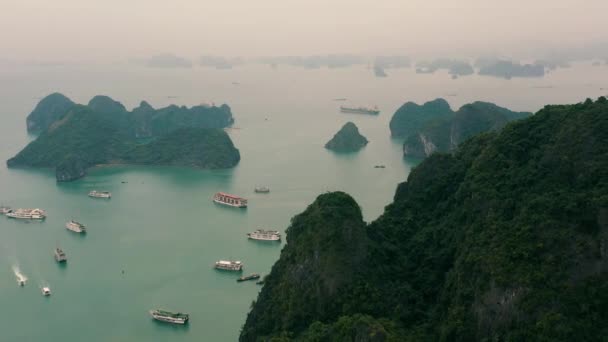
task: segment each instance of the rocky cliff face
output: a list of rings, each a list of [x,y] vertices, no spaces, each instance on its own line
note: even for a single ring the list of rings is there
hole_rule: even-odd
[[[327,144],[326,142],[325,148],[338,152],[354,152],[359,150],[367,145],[368,141],[365,137],[360,134],[358,129],[356,125],[351,122],[347,122],[334,136]]]
[[[435,100],[427,102],[421,105],[411,102],[407,102],[397,110],[391,119],[390,124],[391,135],[394,137],[400,137],[404,138],[416,133],[427,123],[442,118],[450,117],[453,113],[448,103],[443,99],[440,98]]]
[[[321,195],[303,214],[296,216],[287,232],[288,241],[249,314],[240,336],[241,341],[333,341],[601,341],[608,333],[608,237],[608,99],[602,98],[568,106],[547,106],[535,115],[465,141],[452,154],[434,154],[418,165],[397,189],[393,202],[377,220],[363,227],[356,203],[345,194],[335,193]]]
[[[514,112],[491,103],[481,102],[474,103],[465,105],[452,115],[441,119],[426,123],[419,131],[407,137],[404,146],[404,155],[417,158],[424,158],[429,156],[435,152],[448,152],[453,150],[462,142],[470,137],[483,132],[498,130],[505,126],[508,122],[529,116],[532,113],[522,112]]]
[[[40,132],[45,130],[54,122],[59,120],[64,117],[67,112],[75,105],[70,99],[59,93],[54,93],[47,96],[40,101],[32,112],[28,116],[26,120],[27,128],[28,132]]]
[[[84,177],[86,174],[86,170],[88,166],[86,162],[82,159],[76,156],[71,155],[67,157],[59,163],[56,167],[56,180],[59,182],[67,182],[75,180]]]
[[[366,254],[367,240],[365,234],[365,227],[360,210],[356,202],[345,193],[336,192],[321,195],[302,213],[294,217],[287,231],[287,244],[281,252],[281,258],[273,267],[271,272],[265,279],[265,284],[257,302],[249,316],[241,337],[241,341],[254,341],[258,338],[286,331],[301,331],[316,320],[332,317],[341,310],[341,303],[344,298],[344,291],[358,275],[352,271],[361,266]],[[299,308],[293,311],[285,310],[290,307]],[[284,312],[280,317],[275,314],[279,312]]]

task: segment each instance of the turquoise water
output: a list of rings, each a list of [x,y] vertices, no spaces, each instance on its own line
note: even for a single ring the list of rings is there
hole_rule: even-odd
[[[83,104],[96,94],[107,94],[131,108],[143,99],[158,107],[172,103],[191,105],[203,102],[229,103],[237,122],[229,132],[240,152],[243,160],[232,170],[211,171],[162,167],[112,167],[93,169],[87,177],[73,183],[56,184],[52,170],[9,170],[0,162],[0,203],[14,207],[42,207],[49,213],[45,222],[23,222],[0,217],[0,301],[5,312],[0,320],[0,340],[50,341],[234,341],[260,288],[254,282],[236,283],[237,275],[211,269],[217,259],[239,259],[245,263],[245,273],[267,273],[280,253],[281,244],[247,241],[245,233],[258,228],[286,229],[292,216],[302,211],[320,192],[342,190],[352,194],[361,206],[367,222],[375,219],[392,199],[396,185],[405,180],[413,164],[401,158],[401,143],[390,138],[388,123],[393,112],[405,101],[424,101],[443,96],[455,107],[474,100],[492,101],[516,110],[536,110],[546,103],[565,103],[602,95],[606,70],[582,66],[558,71],[545,78],[508,81],[477,76],[452,81],[445,75],[416,75],[410,70],[394,71],[387,79],[376,79],[364,68],[305,70],[285,67],[275,71],[263,66],[251,66],[225,71],[207,69],[161,70],[115,66],[110,67],[30,68],[0,71],[0,160],[7,160],[33,138],[25,133],[25,118],[41,97],[56,90]],[[334,154],[322,147],[347,120],[354,121],[371,143],[356,154]],[[191,313],[191,324],[184,328],[154,322],[146,311],[158,307]],[[377,104],[383,112],[378,116],[339,114],[333,98],[357,99],[352,104]],[[249,198],[248,210],[220,207],[210,200],[217,190],[233,193]],[[85,223],[90,230],[85,237],[68,232],[63,225],[72,218]],[[57,265],[53,258],[53,248],[60,245],[70,258],[65,268]],[[86,194],[93,189],[112,191],[112,200],[89,199]],[[30,279],[24,288],[18,287],[12,269],[16,265]],[[269,185],[271,194],[254,194],[255,185]],[[39,293],[42,285],[49,285],[54,293],[47,299]],[[387,165],[385,169],[372,168],[377,164]]]

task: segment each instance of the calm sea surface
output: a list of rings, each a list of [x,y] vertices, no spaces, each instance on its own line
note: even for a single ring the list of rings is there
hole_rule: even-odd
[[[156,69],[119,65],[109,66],[0,68],[0,204],[16,207],[39,207],[48,211],[46,222],[23,222],[0,217],[0,341],[236,341],[251,303],[261,288],[253,282],[236,283],[237,275],[211,269],[217,259],[242,259],[246,273],[267,273],[279,255],[282,244],[251,242],[244,234],[257,228],[287,229],[292,216],[304,210],[320,192],[344,190],[358,201],[368,222],[376,218],[391,201],[397,184],[405,180],[413,165],[401,157],[401,143],[391,139],[388,124],[393,112],[406,101],[421,102],[444,96],[454,108],[475,100],[491,101],[511,109],[535,111],[548,103],[568,103],[608,94],[608,68],[580,65],[554,72],[541,79],[520,79],[506,80],[475,76],[452,80],[446,74],[418,75],[411,69],[389,70],[389,78],[376,79],[366,67],[310,70],[286,67],[249,66],[227,70],[195,68],[190,70]],[[156,107],[172,104],[192,106],[203,102],[228,103],[237,122],[229,133],[243,156],[239,165],[232,170],[210,171],[161,167],[117,167],[93,169],[85,179],[58,185],[51,170],[8,170],[4,162],[33,139],[25,131],[25,119],[41,97],[58,90],[80,104],[97,94],[109,95],[131,109],[144,99]],[[333,154],[322,146],[350,119],[371,142],[357,154]],[[178,327],[157,323],[148,316],[148,310],[157,307],[191,313],[190,326]],[[248,196],[250,205],[246,210],[218,207],[210,199],[217,190]],[[334,98],[348,98],[351,105],[376,104],[382,111],[379,117],[339,113]],[[63,227],[71,217],[88,225],[87,236],[72,234]],[[67,267],[58,267],[53,258],[53,248],[60,245],[68,255]],[[112,200],[97,200],[86,197],[92,188],[112,191]],[[13,269],[17,267],[29,278],[26,287],[18,288]],[[253,194],[255,185],[269,185],[271,194]],[[53,295],[45,299],[40,292],[41,285],[51,287]],[[386,164],[386,169],[374,169],[375,164]]]

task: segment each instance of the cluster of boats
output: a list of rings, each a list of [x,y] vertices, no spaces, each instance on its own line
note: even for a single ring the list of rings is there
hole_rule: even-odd
[[[6,206],[0,206],[0,215],[5,215],[10,218],[25,220],[46,220],[47,215],[45,210],[37,208],[26,208],[12,209]],[[83,224],[74,220],[70,220],[65,224],[65,228],[73,232],[82,234],[86,232],[86,226]],[[57,263],[63,264],[67,262],[67,256],[64,250],[58,247],[54,251],[54,257]],[[88,193],[88,196],[94,198],[111,198],[111,193],[106,191],[99,191],[93,190]],[[21,272],[16,270],[15,273],[17,280],[18,286],[25,286],[27,279]],[[50,296],[51,292],[50,287],[44,285],[41,289],[43,296]]]
[[[18,209],[12,210],[11,208],[2,206],[0,209],[0,214],[3,214],[11,218],[33,220],[44,220],[46,217],[46,212],[41,209]],[[175,312],[159,309],[154,309],[149,312],[152,317],[156,320],[176,324],[186,324],[189,320],[189,315],[185,313]],[[239,196],[221,192],[217,192],[213,198],[213,202],[223,205],[239,208],[246,208],[248,204],[247,199]],[[247,234],[248,239],[263,241],[281,241],[281,233],[276,230],[257,229]],[[234,260],[219,260],[215,262],[214,269],[235,272],[243,272],[243,265],[242,261]],[[76,233],[83,234],[88,231],[85,225],[72,219],[65,224],[66,229]],[[58,247],[54,251],[54,257],[57,263],[67,263],[67,256],[65,251]],[[88,193],[88,197],[111,199],[111,192],[93,190]],[[242,282],[252,280],[258,280],[256,284],[262,284],[261,278],[260,274],[254,273],[237,278],[237,282]],[[269,193],[270,189],[265,186],[259,186],[254,188],[254,193]],[[27,278],[20,273],[16,273],[19,286],[24,286]],[[51,296],[51,291],[47,285],[41,288],[43,296]]]

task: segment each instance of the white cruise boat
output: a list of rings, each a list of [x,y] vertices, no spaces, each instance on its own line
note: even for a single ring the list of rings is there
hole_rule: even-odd
[[[54,253],[55,259],[58,262],[65,262],[67,261],[67,257],[65,253],[62,249],[58,248],[56,248]]]
[[[42,287],[41,291],[42,291],[43,296],[49,296],[51,295],[51,291],[49,287]]]
[[[248,204],[247,199],[238,196],[225,193],[221,192],[219,192],[214,195],[213,201],[216,203],[234,207],[242,208],[246,208]]]
[[[215,263],[215,268],[220,270],[237,271],[242,271],[242,269],[243,265],[241,261],[232,261],[220,260]]]
[[[2,206],[0,206],[0,214],[2,215],[10,213],[12,211],[10,207]]]
[[[247,233],[248,238],[251,239],[255,240],[272,241],[279,241],[281,240],[281,236],[279,232],[274,230],[266,230],[258,229],[251,233]]]
[[[111,198],[111,192],[105,191],[101,191],[93,190],[88,193],[89,198],[90,197],[95,198]]]
[[[73,220],[71,220],[66,223],[66,228],[71,231],[78,233],[86,233],[86,227],[84,224],[77,222]]]
[[[5,216],[17,219],[30,219],[41,220],[46,218],[46,214],[44,210],[40,209],[24,209],[20,208],[22,209],[17,209],[13,211],[7,212]]]

